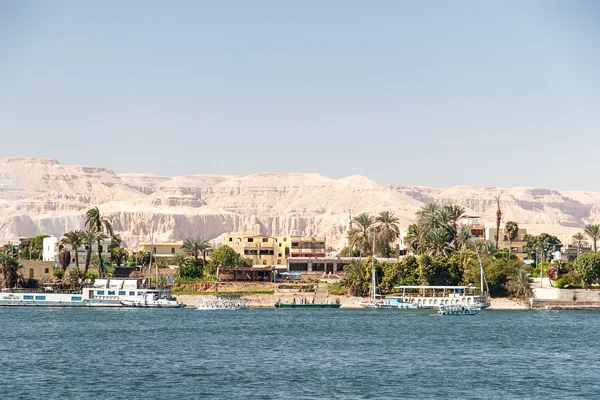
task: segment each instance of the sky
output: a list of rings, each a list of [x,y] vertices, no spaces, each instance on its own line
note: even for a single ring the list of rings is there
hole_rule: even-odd
[[[120,173],[152,173],[171,176],[190,174],[244,174],[274,172],[315,172],[334,178],[360,174],[382,183],[440,187],[463,185],[507,187],[532,186],[566,190],[600,191],[600,2],[592,0],[545,1],[357,1],[353,0],[253,1],[60,1],[0,0],[0,157],[49,157],[65,164],[102,166]]]

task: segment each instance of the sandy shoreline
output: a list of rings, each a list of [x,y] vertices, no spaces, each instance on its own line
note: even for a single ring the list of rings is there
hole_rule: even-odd
[[[304,297],[309,303],[312,298],[312,294],[305,294],[279,293],[277,294],[267,294],[245,295],[240,297],[246,301],[248,307],[253,308],[273,308],[278,301],[291,303],[294,298],[298,300]],[[529,305],[505,298],[491,299],[491,310],[529,310]],[[360,302],[366,302],[366,298],[346,296],[329,296],[329,303],[339,301],[343,308],[361,308]],[[185,303],[187,307],[194,307],[203,297],[215,299],[218,296],[206,295],[176,295],[178,301]]]

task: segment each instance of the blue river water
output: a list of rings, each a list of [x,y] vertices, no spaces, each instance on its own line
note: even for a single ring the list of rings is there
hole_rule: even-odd
[[[420,399],[443,398],[485,399],[575,399],[600,397],[600,313],[583,311],[484,311],[476,316],[440,317],[429,311],[357,310],[286,310],[264,309],[224,311],[121,309],[0,308],[0,399],[184,399],[207,398],[234,399]]]

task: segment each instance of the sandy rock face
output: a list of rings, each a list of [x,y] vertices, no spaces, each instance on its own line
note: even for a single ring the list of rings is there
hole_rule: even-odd
[[[0,227],[6,223],[0,234],[0,242],[44,233],[59,236],[70,230],[84,228],[84,214],[89,207],[98,206],[103,214],[108,216],[129,247],[135,247],[139,242],[148,240],[152,228],[158,241],[173,241],[195,236],[215,239],[229,232],[281,235],[326,235],[329,245],[338,248],[344,246],[349,217],[363,212],[374,213],[388,209],[396,214],[404,228],[414,220],[416,211],[427,201],[463,205],[469,214],[480,215],[492,227],[495,223],[495,196],[501,194],[503,221],[514,220],[533,233],[548,232],[565,239],[588,223],[600,223],[600,193],[562,192],[539,188],[508,188],[459,186],[443,189],[380,184],[362,176],[354,176],[336,180],[317,174],[262,174],[238,176],[218,175],[196,175],[177,177],[137,174],[116,174],[105,168],[61,165],[57,160],[30,158],[0,158]]]

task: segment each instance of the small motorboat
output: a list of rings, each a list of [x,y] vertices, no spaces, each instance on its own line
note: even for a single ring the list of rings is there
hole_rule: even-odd
[[[438,314],[446,316],[447,315],[476,315],[480,313],[481,308],[476,306],[466,305],[445,305],[443,306],[439,306],[438,310]]]

